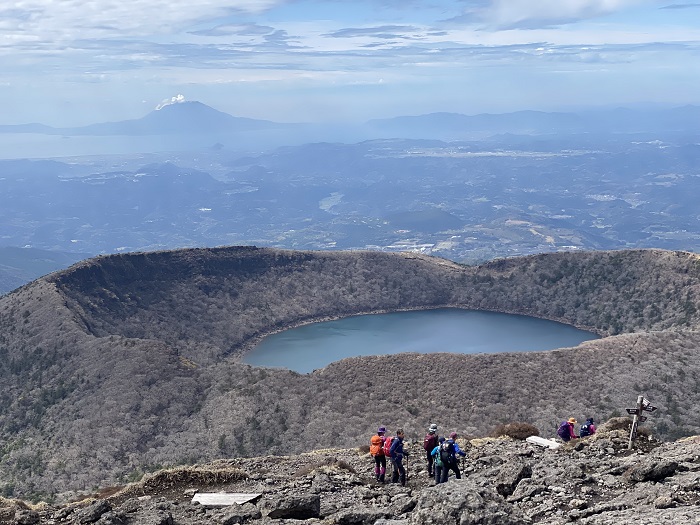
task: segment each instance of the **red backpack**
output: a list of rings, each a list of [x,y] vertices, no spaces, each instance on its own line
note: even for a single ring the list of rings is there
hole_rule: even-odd
[[[385,456],[390,457],[390,451],[392,442],[394,438],[390,436],[385,439],[383,447],[384,453]]]
[[[432,434],[428,433],[425,437],[423,446],[426,451],[431,452],[437,446],[438,442],[438,438],[437,434]]]

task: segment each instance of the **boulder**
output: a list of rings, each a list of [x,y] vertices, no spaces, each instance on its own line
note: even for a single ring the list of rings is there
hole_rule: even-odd
[[[218,522],[222,525],[228,525],[243,524],[251,520],[255,520],[261,518],[261,511],[256,505],[249,503],[241,505],[232,505],[224,510],[219,518]]]
[[[499,494],[505,497],[512,495],[514,493],[519,482],[524,479],[532,477],[532,469],[529,464],[515,463],[506,463],[498,468],[495,473],[493,480],[496,489]]]
[[[625,474],[626,479],[632,482],[647,482],[652,481],[657,482],[674,475],[678,467],[678,463],[674,461],[664,460],[645,460],[640,463],[631,467]]]
[[[109,502],[105,500],[99,500],[75,512],[73,518],[73,523],[80,525],[86,525],[94,523],[98,521],[102,515],[112,510],[112,508]]]
[[[305,494],[303,495],[288,495],[281,497],[264,501],[263,504],[263,512],[270,518],[277,519],[286,518],[302,520],[313,518],[318,518],[320,515],[320,498],[318,494]]]
[[[453,480],[424,490],[418,497],[416,506],[411,516],[411,525],[455,524],[464,525],[523,525],[528,522],[521,513],[508,503],[504,499],[493,487],[482,487],[470,480]]]
[[[364,507],[358,505],[341,511],[337,513],[327,517],[324,521],[330,524],[337,525],[373,525],[379,520],[387,517],[389,513],[380,509],[369,507]]]

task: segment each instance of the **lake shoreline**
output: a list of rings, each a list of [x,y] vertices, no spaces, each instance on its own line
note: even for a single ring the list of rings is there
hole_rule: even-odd
[[[517,337],[509,339],[510,328],[504,330],[499,326],[503,321],[480,317],[475,328],[473,318],[465,318],[467,333],[459,333],[462,329],[459,320],[454,320],[455,324],[450,326],[450,320],[426,317],[426,334],[433,332],[433,336],[414,331],[408,341],[403,338],[404,333],[412,332],[410,326],[401,328],[397,335],[384,339],[385,331],[370,323],[360,330],[367,330],[372,344],[379,348],[376,355],[403,353],[392,348],[394,337],[397,344],[414,348],[418,345],[420,353],[432,353],[432,339],[448,353],[501,353],[503,348],[513,346],[513,352],[550,351],[566,348],[576,347],[589,340],[605,336],[587,327],[579,327],[557,320],[527,315],[517,312],[507,312],[484,309],[465,308],[461,306],[447,305],[424,308],[380,309],[340,316],[324,316],[293,323],[251,337],[235,354],[236,359],[251,366],[295,369],[291,364],[269,364],[245,362],[246,357],[268,337],[302,327],[353,318],[379,315],[446,310],[510,316],[523,319],[515,324],[521,331],[522,341]],[[565,332],[559,334],[558,329],[544,331],[538,326],[532,332],[529,323],[521,324],[526,319],[554,323],[573,330],[590,334],[591,338],[581,340]],[[339,357],[327,363],[317,363],[312,369],[322,368],[335,361],[349,357],[374,354],[354,353],[355,349],[350,349],[339,339],[340,343],[322,347],[324,353],[335,352]],[[312,359],[305,347],[297,346],[299,336],[275,338],[301,360]],[[358,330],[357,325],[342,324],[337,327],[343,335],[353,337]],[[304,343],[312,345],[329,337],[321,332],[316,333]],[[494,322],[493,338],[484,335],[480,330],[481,325],[487,327]],[[269,359],[269,349],[265,348],[255,356],[264,361]],[[561,337],[561,346],[552,347],[552,336]],[[365,348],[364,341],[360,341],[356,348]],[[298,369],[298,373],[309,373]],[[553,344],[560,344],[556,338]],[[463,341],[471,342],[463,346]],[[320,355],[317,347],[315,355]],[[568,336],[572,338],[571,342],[567,341]],[[417,350],[406,350],[410,353]],[[473,339],[470,334],[477,335]],[[541,342],[542,348],[537,347]]]

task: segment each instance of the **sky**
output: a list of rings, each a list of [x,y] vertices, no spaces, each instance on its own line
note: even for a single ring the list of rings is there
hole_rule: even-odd
[[[40,123],[62,126],[140,118],[164,103],[198,101],[233,115],[284,122],[360,122],[371,119],[445,111],[467,114],[500,113],[524,109],[566,111],[599,106],[632,106],[642,104],[673,106],[700,103],[700,0],[114,0],[4,0],[0,5],[0,124]]]

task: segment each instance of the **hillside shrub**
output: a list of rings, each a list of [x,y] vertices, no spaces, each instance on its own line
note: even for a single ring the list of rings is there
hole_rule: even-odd
[[[604,423],[598,430],[599,431],[606,432],[618,430],[630,431],[632,420],[630,417],[613,417]]]
[[[490,437],[498,437],[505,436],[520,440],[525,440],[527,437],[539,435],[539,430],[534,426],[528,423],[520,422],[512,422],[514,423],[500,424],[494,428],[494,430],[490,433]]]

